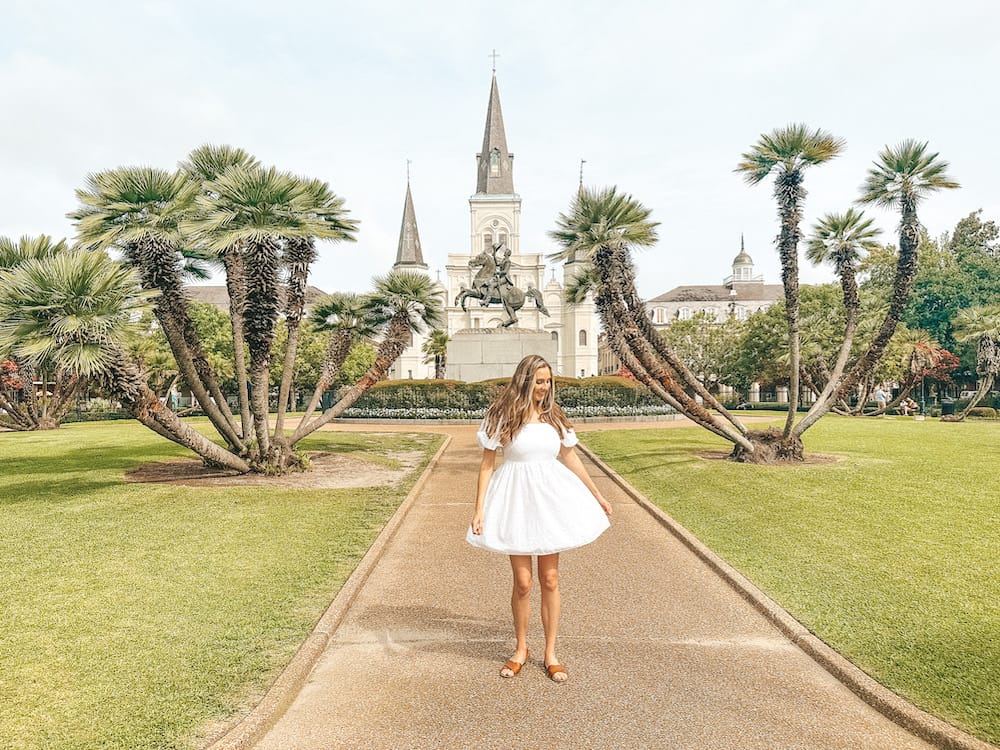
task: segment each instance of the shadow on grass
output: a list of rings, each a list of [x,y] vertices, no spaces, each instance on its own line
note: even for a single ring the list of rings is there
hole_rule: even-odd
[[[18,481],[2,486],[3,491],[0,495],[0,507],[32,502],[48,501],[62,503],[75,501],[81,496],[91,492],[103,490],[123,484],[120,480],[110,478],[104,481],[82,480],[76,476],[63,479],[37,479]]]

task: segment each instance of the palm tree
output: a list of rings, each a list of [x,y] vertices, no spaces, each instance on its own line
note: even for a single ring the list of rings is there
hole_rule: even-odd
[[[219,251],[218,256],[225,270],[227,291],[229,298],[229,310],[234,346],[234,372],[241,418],[241,434],[245,437],[251,431],[252,419],[250,410],[246,356],[246,344],[243,319],[246,305],[246,278],[241,245],[234,245]],[[256,158],[242,149],[226,145],[219,146],[206,144],[193,150],[186,161],[180,163],[180,168],[192,182],[196,183],[204,194],[211,196],[206,186],[230,168],[253,167],[260,165]]]
[[[953,189],[960,186],[947,175],[948,163],[938,158],[938,153],[927,153],[927,145],[908,138],[895,148],[887,146],[879,153],[879,158],[869,170],[858,202],[892,208],[898,207],[901,213],[898,256],[889,305],[881,326],[866,352],[859,358],[840,386],[841,395],[870,374],[883,354],[904,312],[918,267],[918,250],[921,227],[917,213],[917,206],[929,193],[944,189]]]
[[[444,379],[446,376],[447,358],[447,346],[450,340],[447,331],[440,329],[434,329],[429,335],[422,347],[422,353],[425,355],[423,360],[425,364],[433,363],[435,367],[434,379]]]
[[[752,149],[742,155],[742,160],[736,169],[750,185],[756,185],[774,172],[775,178],[774,196],[777,202],[781,228],[776,240],[781,265],[789,336],[789,409],[784,430],[785,439],[790,439],[799,399],[799,293],[798,248],[803,204],[806,194],[803,184],[805,168],[834,159],[844,148],[844,141],[820,129],[810,130],[805,124],[792,124],[762,136]]]
[[[1000,371],[1000,305],[991,305],[960,310],[956,317],[955,332],[956,340],[960,342],[977,341],[977,356],[976,371],[980,378],[977,391],[965,409],[958,417],[958,421],[964,420],[970,412],[991,389]]]
[[[389,275],[374,278],[375,290],[366,297],[369,315],[380,331],[381,339],[377,347],[375,361],[366,373],[343,393],[338,401],[318,418],[307,424],[303,421],[292,437],[294,443],[339,416],[378,381],[384,378],[392,365],[408,345],[414,332],[421,333],[428,327],[437,327],[443,324],[443,306],[436,284],[422,274],[406,271],[393,271]]]
[[[556,229],[548,233],[563,248],[549,257],[554,259],[584,262],[588,265],[578,282],[572,285],[567,301],[571,303],[591,289],[595,293],[595,306],[601,319],[609,344],[630,371],[667,403],[705,428],[752,451],[752,445],[744,435],[745,429],[737,423],[718,424],[710,412],[689,393],[689,389],[714,406],[718,401],[664,342],[649,322],[644,306],[635,289],[635,276],[630,250],[655,244],[657,223],[650,220],[651,211],[627,194],[618,194],[616,187],[599,190],[580,188],[567,213],[558,216]]]
[[[144,376],[124,352],[132,321],[148,304],[154,293],[140,290],[140,277],[134,270],[112,260],[103,252],[79,248],[46,259],[34,258],[0,274],[0,347],[9,347],[17,357],[32,363],[53,362],[79,376],[92,378],[106,387],[141,422],[162,435],[195,451],[210,463],[244,472],[250,469],[244,460],[211,441],[177,418],[148,387]]]
[[[220,253],[234,246],[242,247],[247,283],[247,294],[244,318],[247,345],[250,356],[249,378],[251,385],[250,400],[255,432],[257,461],[280,470],[294,460],[279,428],[271,437],[268,422],[268,392],[271,350],[279,317],[283,241],[293,243],[294,285],[285,295],[295,318],[293,326],[297,329],[305,287],[304,280],[313,254],[311,238],[344,240],[353,238],[357,223],[346,218],[342,200],[336,197],[325,184],[302,179],[274,168],[247,166],[228,168],[216,179],[205,184],[203,193],[195,198],[196,212],[183,223],[184,230],[209,251]],[[289,341],[288,349],[294,353],[294,342]],[[285,413],[279,402],[279,414]]]
[[[319,404],[323,394],[335,383],[342,367],[355,344],[368,339],[375,333],[377,326],[371,317],[366,298],[356,293],[338,292],[329,295],[312,308],[310,321],[320,330],[328,332],[327,346],[321,373],[312,397],[299,424],[306,425]]]
[[[864,254],[878,247],[877,238],[881,231],[873,226],[873,219],[865,219],[863,212],[856,212],[853,208],[842,214],[827,214],[815,224],[806,246],[806,257],[815,265],[830,263],[840,279],[845,317],[842,342],[832,370],[808,413],[792,430],[792,435],[799,436],[832,407],[837,400],[838,386],[850,356],[859,320],[861,305],[857,281],[858,266]]]
[[[41,361],[36,365],[28,360],[9,359],[16,373],[7,378],[6,389],[0,389],[0,407],[5,413],[0,419],[0,426],[15,430],[44,430],[57,428],[83,388],[84,381],[76,374],[49,362]],[[34,237],[23,236],[17,243],[0,236],[0,272],[12,269],[31,259],[45,261],[69,250],[64,239],[57,242],[45,235]],[[40,397],[36,392],[35,384],[36,375],[42,380]],[[0,348],[0,359],[11,356]]]
[[[138,271],[144,289],[158,291],[154,311],[183,377],[214,427],[234,451],[241,454],[246,447],[244,438],[228,408],[227,401],[201,349],[188,309],[189,300],[184,288],[186,257],[198,254],[186,247],[178,225],[179,217],[189,209],[199,189],[183,172],[170,173],[147,167],[125,167],[88,175],[86,188],[76,191],[81,206],[69,215],[76,223],[80,245],[92,249],[116,249],[121,251],[126,262]]]

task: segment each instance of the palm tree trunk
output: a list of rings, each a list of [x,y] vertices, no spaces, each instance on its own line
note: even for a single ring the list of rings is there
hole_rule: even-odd
[[[250,465],[240,457],[213,442],[180,420],[174,412],[164,406],[158,397],[148,386],[143,376],[136,366],[130,362],[124,352],[119,351],[114,362],[100,378],[137,420],[167,438],[193,451],[210,465],[233,469],[241,473],[248,473],[251,469]]]
[[[801,206],[806,194],[802,184],[801,170],[791,170],[781,174],[775,182],[775,196],[778,202],[781,227],[777,242],[782,270],[782,279],[786,308],[786,319],[789,337],[789,408],[783,432],[786,437],[791,437],[800,395],[799,371],[800,365],[800,336],[798,262],[798,246],[800,238]]]
[[[792,434],[799,437],[813,424],[831,409],[833,405],[838,399],[841,392],[837,386],[844,373],[856,333],[860,314],[860,300],[854,268],[850,263],[842,263],[837,266],[841,282],[845,315],[845,323],[843,339],[833,370],[822,391],[805,416],[793,429]]]
[[[622,290],[625,304],[630,313],[632,319],[645,339],[657,355],[663,358],[685,384],[694,390],[709,406],[719,412],[742,434],[746,434],[747,430],[740,420],[728,411],[666,343],[655,328],[647,314],[645,306],[636,290],[634,268],[625,250],[620,250],[617,254],[617,263],[621,268],[621,277],[624,282]]]
[[[375,361],[366,373],[342,395],[339,401],[328,409],[318,418],[307,424],[303,421],[289,441],[292,445],[339,416],[376,383],[384,378],[393,364],[399,357],[407,346],[410,330],[408,321],[403,316],[396,316],[390,323],[386,330],[384,338],[377,348]]]
[[[187,300],[183,290],[182,277],[176,250],[163,239],[149,238],[141,244],[132,242],[125,250],[125,258],[139,271],[144,289],[160,291],[154,309],[179,369],[205,413],[215,428],[234,449],[242,450],[243,443],[225,400],[198,346],[193,324],[187,312]],[[206,387],[206,375],[210,385]]]
[[[321,400],[322,396],[337,377],[353,346],[355,337],[353,332],[349,330],[336,330],[331,333],[328,339],[323,368],[312,397],[298,426],[290,439],[293,446],[302,436],[303,432]]]
[[[869,376],[882,356],[903,316],[918,266],[918,251],[920,235],[920,226],[913,196],[904,193],[902,200],[902,216],[899,240],[899,255],[893,283],[893,291],[888,310],[878,331],[868,349],[858,360],[838,387],[838,395],[843,395],[858,382]]]
[[[294,238],[286,240],[285,258],[289,268],[286,303],[287,342],[279,391],[278,406],[274,436],[283,434],[285,416],[294,373],[294,366],[301,319],[305,305],[306,287],[310,265],[316,258],[313,240],[309,239]]]
[[[246,281],[241,246],[237,245],[225,250],[221,255],[226,272],[227,290],[230,302],[230,317],[234,348],[234,374],[237,386],[237,394],[240,411],[241,425],[241,435],[245,441],[251,432],[252,424],[248,386],[248,378],[246,358],[246,342],[244,332],[244,318],[246,303]]]
[[[984,377],[976,393],[969,403],[955,421],[964,421],[974,407],[976,407],[991,388],[995,378],[992,373]]]
[[[260,460],[267,461],[270,452],[269,421],[269,376],[270,354],[274,339],[278,315],[279,243],[272,237],[265,237],[260,240],[248,243],[244,260],[247,271],[247,301],[245,319],[245,332],[250,355],[251,407]]]

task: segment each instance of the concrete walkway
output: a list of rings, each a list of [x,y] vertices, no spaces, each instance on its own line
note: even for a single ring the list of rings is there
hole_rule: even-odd
[[[475,442],[474,427],[434,428],[454,437],[293,703],[255,747],[261,750],[327,748],[675,748],[687,750],[829,748],[895,750],[931,747],[870,708],[784,636],[737,593],[594,466],[586,464],[615,511],[612,528],[593,545],[561,555],[562,605],[559,654],[571,677],[562,687],[546,679],[540,659],[543,647],[536,586],[529,643],[533,657],[516,679],[504,680],[497,673],[513,648],[509,610],[510,572],[508,558],[473,549],[464,542],[481,452]]]

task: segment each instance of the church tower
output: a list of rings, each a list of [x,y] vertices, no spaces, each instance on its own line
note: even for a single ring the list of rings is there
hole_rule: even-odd
[[[521,198],[515,191],[513,177],[513,155],[508,148],[495,70],[491,82],[482,147],[477,155],[476,192],[469,197],[470,215],[470,249],[468,254],[449,254],[447,269],[449,281],[448,302],[452,303],[462,286],[471,284],[473,275],[468,266],[469,259],[485,252],[492,252],[494,245],[505,244],[511,251],[511,280],[522,290],[543,288],[545,264],[541,253],[522,254],[520,248],[520,228]],[[466,312],[450,303],[448,309],[449,331],[496,327],[505,316],[502,310],[496,306],[483,308],[476,303],[470,303]],[[542,329],[545,318],[532,303],[528,303],[518,312],[519,328]]]
[[[410,186],[408,177],[396,259],[391,271],[405,271],[428,276],[428,265],[424,262]],[[427,332],[423,334],[411,333],[410,343],[392,366],[388,374],[390,379],[420,379],[433,377],[433,365],[428,365],[423,362],[422,348]]]

